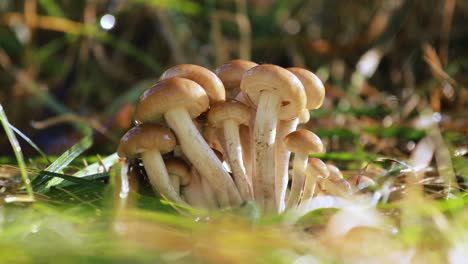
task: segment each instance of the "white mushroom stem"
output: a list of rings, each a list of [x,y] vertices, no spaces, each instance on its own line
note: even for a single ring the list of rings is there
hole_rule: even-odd
[[[316,188],[318,175],[314,175],[310,170],[307,170],[306,173],[306,177],[303,190],[303,194],[301,198],[301,202],[302,201],[308,200],[308,199],[313,197]]]
[[[275,93],[268,91],[262,91],[260,95],[257,110],[254,127],[254,133],[253,137],[254,141],[254,154],[253,165],[254,175],[253,182],[255,199],[265,212],[276,212],[275,191],[275,146],[276,130],[278,115],[280,104],[280,97]]]
[[[168,199],[175,202],[186,205],[186,203],[179,195],[174,188],[171,182],[163,160],[159,150],[150,150],[142,153],[141,156],[144,166],[150,182],[153,187],[163,196]]]
[[[179,176],[171,174],[169,174],[170,180],[173,187],[176,192],[176,193],[180,194],[180,181]]]
[[[204,209],[209,209],[210,207],[208,202],[204,195],[201,184],[200,180],[201,180],[198,176],[192,175],[192,178],[189,184],[190,185],[184,186],[181,190],[181,192],[185,199],[188,203],[189,204],[194,207]]]
[[[304,185],[306,169],[307,165],[307,158],[308,158],[307,154],[301,153],[295,153],[295,156],[293,160],[292,182],[291,186],[291,190],[286,206],[288,208],[293,208],[297,206],[301,196]]]
[[[200,178],[201,184],[201,188],[206,201],[206,205],[207,205],[209,209],[213,209],[218,208],[218,204],[216,201],[215,193],[214,193],[213,189],[209,184],[206,178]]]
[[[241,204],[242,200],[237,190],[235,185],[230,176],[224,169],[222,164],[213,151],[208,145],[194,125],[187,111],[181,107],[170,109],[165,113],[164,117],[169,126],[175,133],[183,151],[187,157],[200,174],[201,176],[206,178],[212,187],[215,193],[220,206],[225,207],[230,205],[237,206]]]
[[[240,135],[240,139],[242,147],[244,165],[249,181],[250,186],[252,186],[252,156],[251,135],[251,131],[250,127],[246,126],[240,126],[239,131]],[[253,187],[252,189],[252,194],[253,192]]]
[[[284,138],[290,133],[294,131],[297,127],[299,122],[299,118],[295,118],[291,120],[283,120],[279,122],[277,130],[275,151],[276,167],[275,190],[277,206],[278,206],[280,212],[284,211],[285,207],[286,193],[289,178],[288,174],[289,170],[289,164],[290,156],[291,152],[287,150],[284,142]]]
[[[225,144],[225,149],[227,156],[228,161],[233,174],[234,180],[241,196],[245,201],[254,199],[253,198],[252,188],[247,175],[242,153],[242,148],[240,140],[239,130],[239,126],[237,122],[231,119],[228,119],[223,122],[223,129]]]

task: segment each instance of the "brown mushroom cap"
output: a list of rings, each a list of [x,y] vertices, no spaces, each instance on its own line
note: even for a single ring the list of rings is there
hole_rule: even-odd
[[[120,157],[137,157],[142,153],[149,150],[157,149],[163,154],[171,151],[175,148],[176,144],[176,139],[173,133],[168,129],[159,125],[151,124],[143,124],[132,128],[124,135],[120,141],[117,152]]]
[[[173,158],[174,159],[170,159],[165,162],[166,168],[169,174],[175,175],[179,177],[180,181],[180,185],[185,186],[189,184],[191,179],[190,167],[183,161],[181,159]]]
[[[319,108],[322,104],[324,100],[325,96],[325,90],[324,86],[322,82],[315,74],[310,71],[303,68],[296,67],[286,68],[295,75],[302,83],[304,87],[307,99],[306,108],[309,109],[315,109]]]
[[[312,175],[316,175],[319,176],[320,179],[324,179],[328,178],[329,174],[329,171],[326,164],[321,160],[317,158],[309,158],[308,161],[308,169]]]
[[[307,123],[310,119],[310,113],[308,109],[303,109],[303,111],[302,111],[300,116],[299,117],[299,123],[303,124]]]
[[[355,175],[351,177],[346,180],[353,186],[360,190],[367,188],[367,187],[376,185],[376,182],[372,179],[366,176],[356,175]]]
[[[303,129],[299,129],[292,132],[287,135],[284,139],[285,145],[288,150],[295,153],[299,153],[304,155],[308,154],[319,153],[323,152],[324,150],[322,142],[318,136],[312,132],[308,130]]]
[[[224,102],[218,103],[211,107],[208,113],[208,121],[210,125],[217,127],[223,127],[223,121],[228,120],[233,120],[239,124],[248,125],[251,119],[251,112],[248,106],[242,103],[235,101],[228,101]]]
[[[188,79],[175,77],[162,80],[157,83],[152,87],[144,92],[140,97],[136,107],[135,118],[136,122],[160,122],[163,118],[164,113],[173,108],[182,107],[186,109],[191,117],[194,118],[198,116],[209,108],[209,99],[204,89],[197,83]]]
[[[222,82],[215,73],[201,66],[196,65],[192,64],[180,64],[170,68],[163,73],[161,77],[161,80],[173,77],[179,77],[189,79],[197,83],[204,89],[209,98],[210,102],[215,102],[224,101],[226,97],[224,87]]]
[[[300,115],[306,104],[306,98],[303,85],[297,77],[289,71],[279,66],[268,64],[262,64],[254,67],[245,73],[241,82],[241,90],[245,92],[254,104],[258,105],[260,95],[262,91],[271,91],[276,92],[281,99],[281,105],[278,118],[282,120],[289,120],[297,117]]]
[[[341,172],[337,166],[331,164],[327,164],[327,167],[330,173],[329,178],[331,180],[336,180],[343,179],[343,176]]]
[[[243,74],[253,67],[257,66],[257,64],[251,61],[239,59],[236,60],[233,60],[221,66],[215,71],[216,75],[220,78],[223,83],[226,90],[239,89]]]

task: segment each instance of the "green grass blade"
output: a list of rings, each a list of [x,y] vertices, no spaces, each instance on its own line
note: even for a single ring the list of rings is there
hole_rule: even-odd
[[[66,151],[50,165],[44,170],[47,171],[56,173],[59,172],[68,165],[92,145],[92,130],[88,127],[84,137],[84,138],[70,148]],[[33,182],[33,186],[39,191],[43,191],[61,182],[62,179],[51,179],[51,177],[45,176],[37,176]]]
[[[24,140],[34,149],[50,164],[51,162],[48,156],[35,144],[32,140],[19,130],[11,124],[10,123],[8,124],[11,129]]]
[[[27,173],[25,164],[20,145],[15,136],[13,131],[10,129],[9,122],[1,104],[0,105],[0,122],[1,122],[8,139],[12,147],[18,164],[25,188],[30,199],[34,200],[34,195],[30,180]]]

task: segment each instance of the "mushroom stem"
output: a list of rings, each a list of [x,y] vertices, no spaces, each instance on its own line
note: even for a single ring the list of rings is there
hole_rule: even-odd
[[[295,153],[295,156],[293,162],[292,181],[291,190],[286,206],[288,208],[293,208],[297,206],[300,199],[302,191],[304,186],[305,176],[307,164],[307,160],[308,156],[300,153]]]
[[[259,99],[254,127],[254,147],[254,157],[253,162],[254,178],[254,194],[256,200],[264,210],[266,212],[275,212],[276,203],[275,200],[275,145],[276,129],[280,104],[280,96],[270,91],[266,90],[261,92]]]
[[[177,175],[173,175],[169,174],[170,180],[173,187],[177,194],[180,194],[180,181],[178,176]]]
[[[216,197],[212,187],[211,187],[206,178],[200,178],[201,184],[201,188],[206,201],[206,205],[207,205],[209,209],[213,209],[218,208],[218,205],[216,201]]]
[[[192,173],[192,177],[190,182],[189,185],[185,186],[181,189],[181,192],[187,203],[194,207],[202,209],[208,209],[210,208],[209,203],[206,198],[202,189],[200,176]]]
[[[194,125],[187,111],[181,107],[177,107],[171,109],[164,114],[164,116],[170,128],[173,129],[180,143],[182,150],[201,176],[206,178],[212,187],[221,206],[237,206],[241,204],[242,200],[237,190],[235,185],[230,176],[223,168],[221,161],[216,156],[212,149],[208,145]]]
[[[294,131],[297,127],[299,122],[299,118],[295,118],[291,120],[281,120],[278,125],[276,137],[275,155],[276,163],[276,172],[275,185],[276,201],[280,212],[284,211],[285,207],[286,192],[288,184],[289,161],[291,152],[287,149],[284,142],[284,138],[290,133]]]
[[[252,200],[253,196],[252,192],[252,188],[248,178],[244,164],[240,139],[239,130],[239,123],[232,119],[228,119],[223,122],[223,129],[225,144],[226,151],[229,164],[233,174],[234,180],[241,196],[245,200]]]
[[[251,131],[250,127],[241,125],[239,129],[240,139],[242,148],[244,165],[248,179],[249,179],[249,183],[252,187],[252,157],[251,136]],[[253,190],[252,188],[252,192],[253,194]]]
[[[178,193],[176,192],[171,183],[163,160],[159,150],[149,150],[142,153],[141,157],[151,185],[162,195],[166,198],[173,201],[181,204],[186,205],[186,202],[182,200]]]

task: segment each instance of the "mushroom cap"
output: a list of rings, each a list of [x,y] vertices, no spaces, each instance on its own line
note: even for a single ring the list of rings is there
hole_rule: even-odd
[[[370,186],[376,185],[376,182],[372,179],[366,176],[359,175],[355,175],[351,177],[346,180],[353,186],[360,190],[364,189]]]
[[[315,109],[319,108],[322,104],[324,100],[325,96],[325,90],[324,86],[322,82],[315,74],[308,70],[303,68],[296,67],[286,68],[295,75],[302,83],[304,87],[306,95],[307,100],[306,107],[308,109]]]
[[[241,80],[245,72],[254,67],[259,65],[251,61],[239,59],[236,59],[222,65],[219,68],[215,70],[216,75],[218,76],[223,83],[226,90],[230,90],[235,89],[240,87]]]
[[[189,184],[191,179],[190,167],[183,161],[181,159],[173,158],[166,161],[165,162],[166,168],[169,174],[178,176],[180,180],[180,185],[185,186]]]
[[[135,120],[142,123],[149,122],[161,122],[164,114],[169,110],[178,107],[182,107],[186,109],[191,117],[194,118],[198,116],[209,108],[209,99],[204,89],[197,83],[188,79],[175,77],[162,80],[157,83],[152,87],[144,92],[140,97],[136,107],[135,116]]]
[[[312,132],[308,130],[304,129],[299,129],[290,133],[284,138],[284,142],[287,149],[292,152],[301,154],[305,155],[309,154],[320,153],[324,151],[324,148],[322,142],[318,136]]]
[[[215,104],[211,107],[208,113],[208,121],[210,125],[217,127],[222,127],[225,120],[233,120],[240,125],[241,124],[248,125],[251,119],[251,112],[248,106],[242,103],[235,101],[228,101]]]
[[[171,151],[175,148],[176,144],[176,138],[174,134],[167,128],[154,124],[144,124],[131,128],[121,139],[118,148],[117,152],[120,157],[136,157],[140,154],[146,151],[151,150],[158,149],[162,154],[167,153]]]
[[[215,102],[224,101],[226,97],[224,87],[222,82],[215,73],[201,66],[192,64],[180,64],[170,68],[163,73],[160,79],[162,80],[173,77],[179,77],[189,79],[199,84],[206,92],[209,98],[210,102]]]
[[[308,109],[303,109],[303,110],[298,118],[299,118],[299,122],[300,124],[304,124],[308,122],[310,119],[310,113]]]
[[[343,179],[343,176],[341,172],[337,166],[331,164],[327,164],[327,167],[330,173],[329,175],[329,179],[332,180],[336,180]]]
[[[307,170],[308,170],[310,174],[318,176],[320,179],[324,179],[328,178],[329,174],[329,171],[326,164],[321,160],[317,158],[309,158],[308,161]]]
[[[268,64],[262,64],[254,67],[245,73],[241,82],[241,90],[245,92],[254,104],[258,105],[260,95],[262,91],[267,91],[276,92],[281,99],[281,104],[278,117],[281,120],[289,120],[298,117],[301,113],[302,109],[304,109],[306,104],[306,98],[304,88],[300,80],[291,72],[279,66]]]

